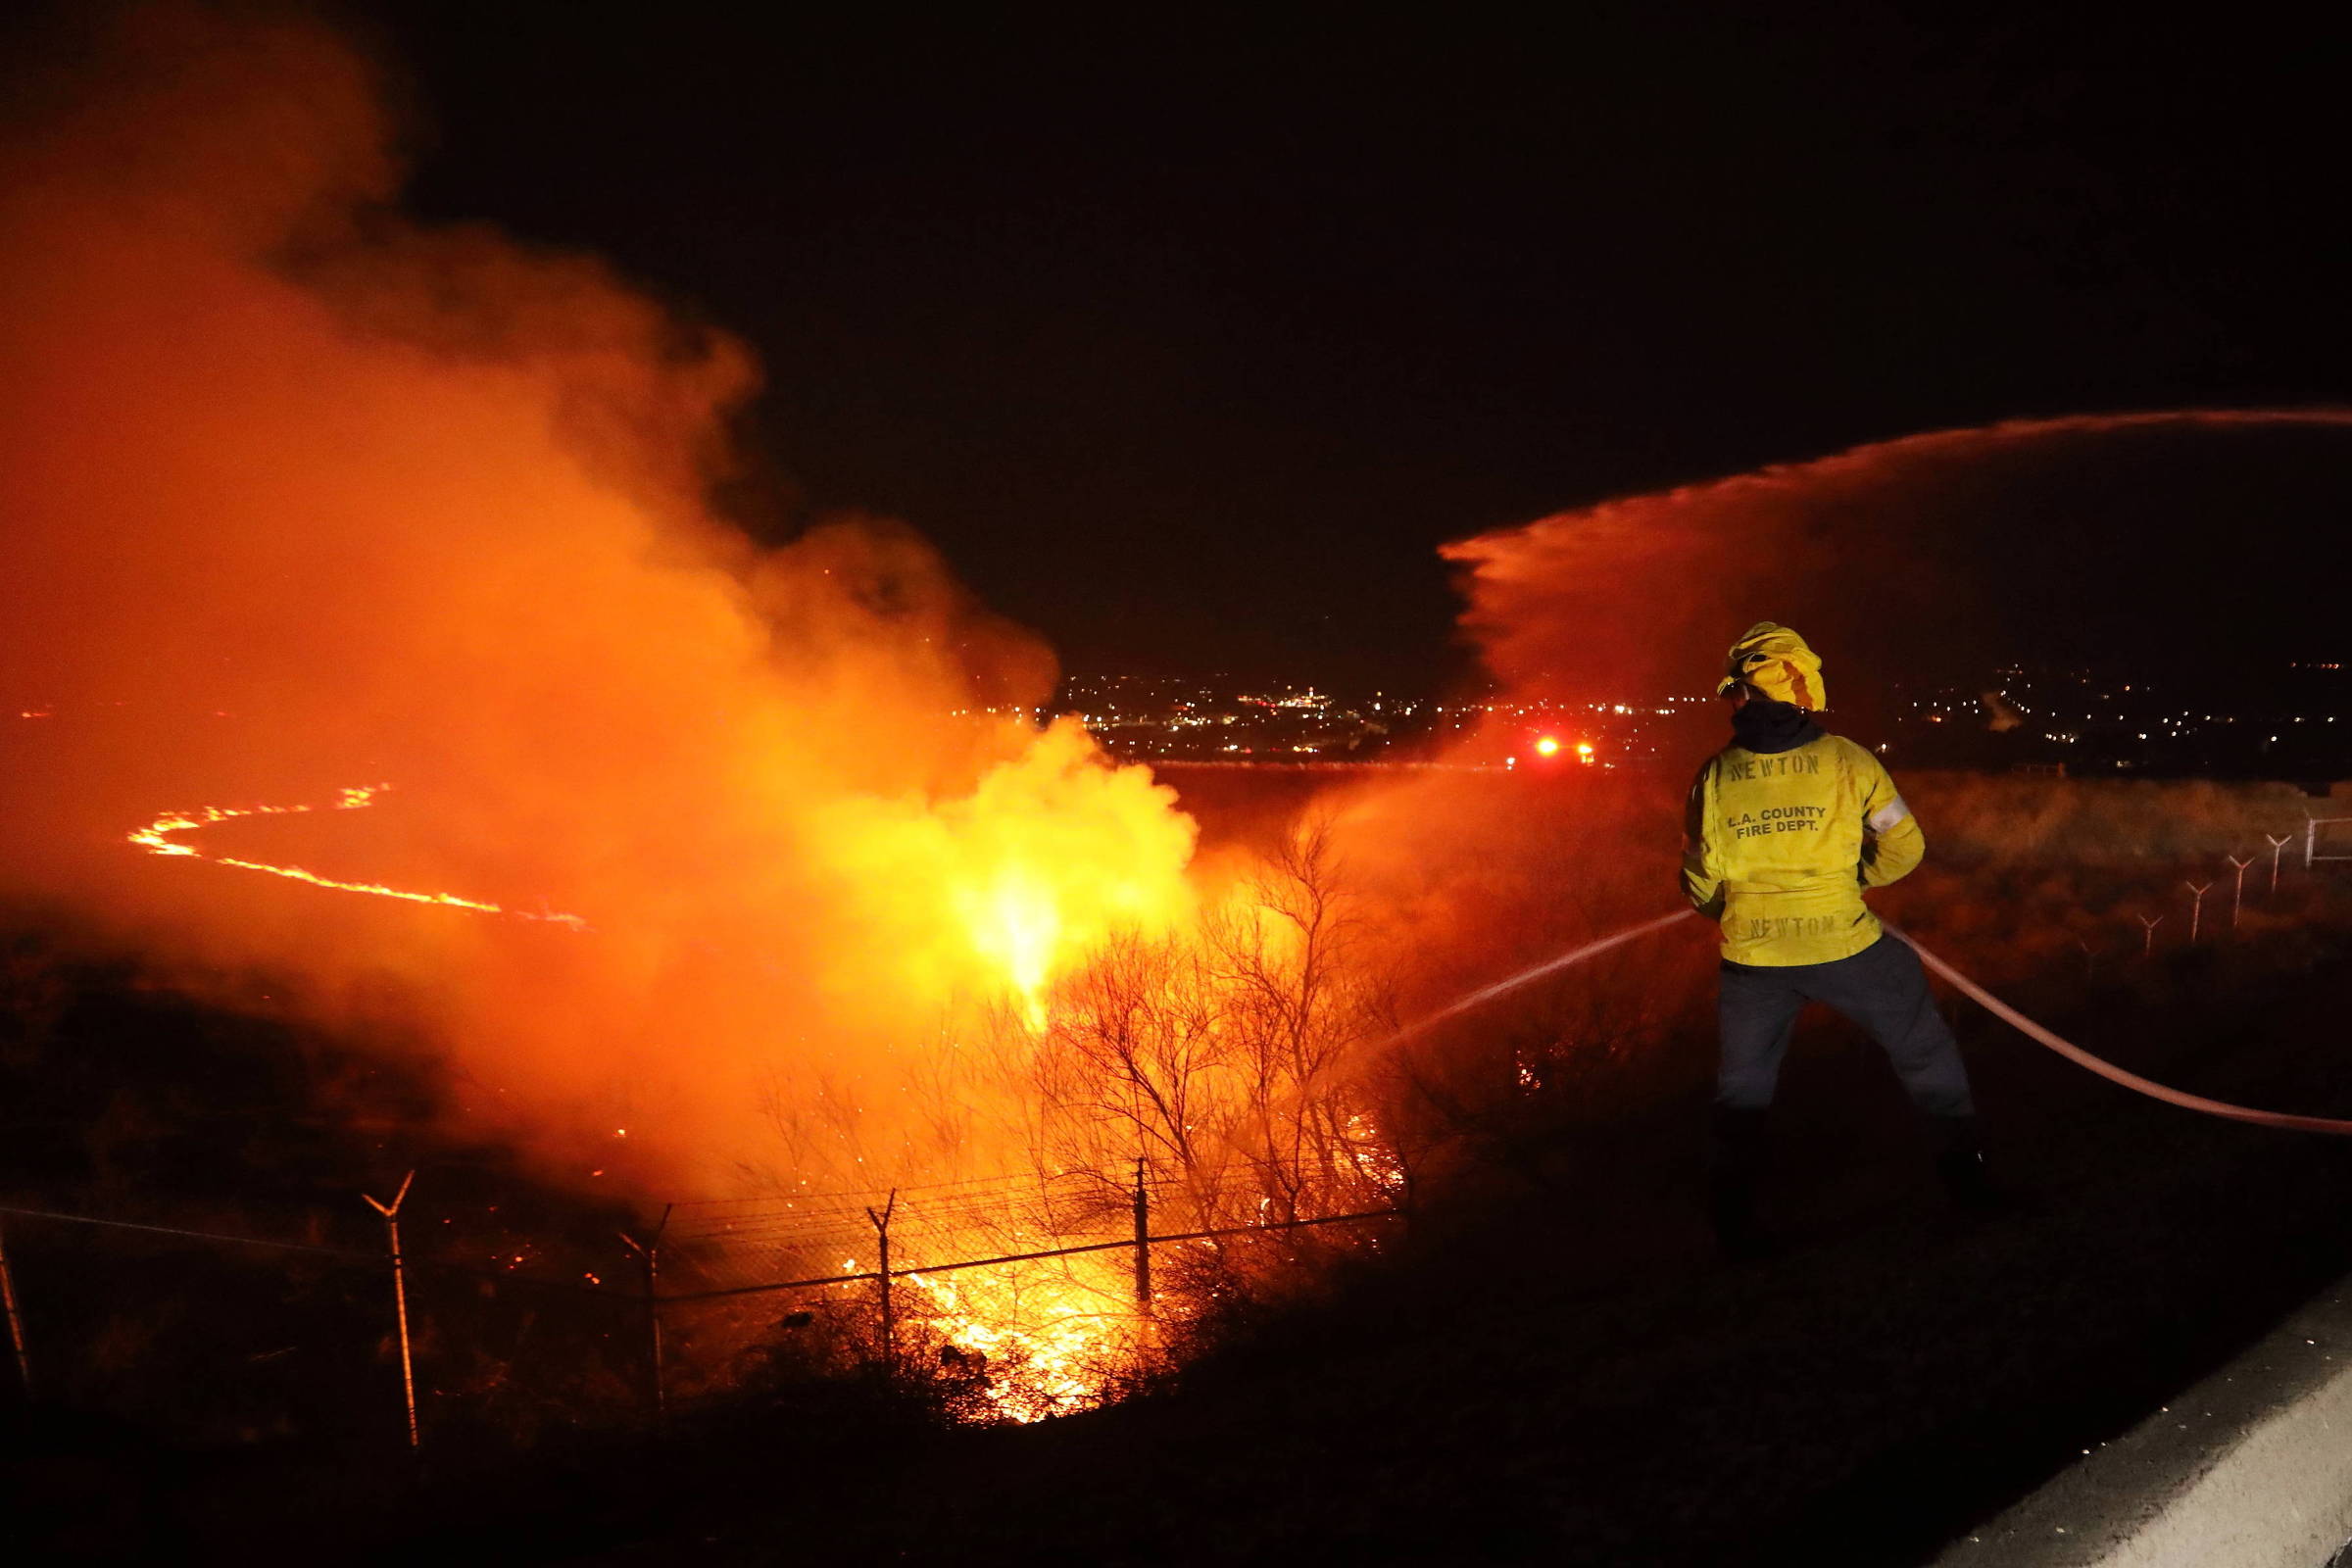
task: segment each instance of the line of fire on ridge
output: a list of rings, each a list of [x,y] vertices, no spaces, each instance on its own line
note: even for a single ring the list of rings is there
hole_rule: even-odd
[[[575,914],[516,907],[444,892],[418,892],[386,885],[328,877],[299,866],[277,864],[233,857],[210,855],[176,837],[220,822],[247,816],[310,813],[320,809],[347,810],[367,808],[393,787],[387,783],[340,789],[334,802],[323,808],[312,803],[240,807],[212,807],[166,812],[126,835],[127,841],[159,856],[196,858],[230,867],[269,874],[318,887],[560,925],[580,932],[591,928],[586,920]]]

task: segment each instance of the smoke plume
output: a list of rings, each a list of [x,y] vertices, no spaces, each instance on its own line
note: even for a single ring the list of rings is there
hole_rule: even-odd
[[[705,496],[729,471],[728,419],[758,381],[744,346],[653,303],[590,259],[530,249],[483,228],[425,228],[401,216],[395,129],[369,60],[322,24],[171,5],[111,16],[73,51],[76,64],[24,85],[0,164],[0,687],[30,716],[11,723],[5,876],[16,896],[53,901],[192,965],[272,972],[315,1013],[419,1033],[448,1057],[466,1108],[527,1134],[568,1167],[586,1136],[652,1141],[666,1178],[757,1159],[762,1093],[823,1091],[880,1128],[959,1008],[1019,999],[1094,935],[1181,912],[1193,828],[1142,770],[1109,767],[1075,726],[1035,727],[1054,667],[1040,644],[974,606],[921,538],[891,522],[831,519],[765,553],[712,514]],[[178,835],[191,848],[342,879],[451,893],[574,923],[422,907],[137,853],[122,836],[165,810],[312,802],[389,782],[367,810],[238,818]]]

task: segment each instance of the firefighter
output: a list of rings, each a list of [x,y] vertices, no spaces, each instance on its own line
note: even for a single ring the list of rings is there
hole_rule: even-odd
[[[1807,1002],[1823,1002],[1860,1025],[1881,1046],[1930,1130],[1939,1177],[1956,1204],[1981,1213],[1999,1206],[1984,1171],[1969,1081],[1951,1031],[1936,1006],[1921,962],[1907,944],[1886,934],[1864,903],[1863,890],[1893,883],[1917,866],[1925,851],[1922,830],[1880,761],[1865,747],[1821,729],[1813,715],[1827,706],[1820,660],[1796,632],[1767,620],[1752,627],[1733,646],[1718,693],[1730,701],[1733,742],[1701,766],[1688,799],[1682,885],[1692,906],[1720,922],[1719,1062],[1709,1190],[1710,1216],[1723,1249],[1737,1258],[1770,1250],[1755,1208],[1769,1108],[1793,1023]]]

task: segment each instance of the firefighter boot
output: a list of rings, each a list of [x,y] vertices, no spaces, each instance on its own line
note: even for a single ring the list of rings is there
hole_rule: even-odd
[[[1936,1169],[1946,1194],[1955,1208],[1970,1216],[1984,1217],[2007,1212],[2013,1207],[2011,1200],[1990,1178],[1974,1116],[1937,1117],[1931,1118],[1936,1149]]]
[[[1757,1195],[1765,1157],[1768,1108],[1718,1106],[1714,1112],[1712,1156],[1709,1174],[1709,1215],[1720,1251],[1729,1261],[1750,1261],[1769,1256],[1778,1250],[1774,1240],[1764,1228],[1758,1215]]]

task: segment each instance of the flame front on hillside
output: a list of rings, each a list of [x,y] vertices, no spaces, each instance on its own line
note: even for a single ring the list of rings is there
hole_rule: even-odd
[[[1344,1206],[1363,1157],[1329,1158],[1364,1106],[1337,1065],[1387,1017],[1331,887],[1280,868],[1223,887],[1194,873],[1195,826],[1164,783],[1105,756],[1075,718],[1040,722],[1056,671],[1039,641],[985,612],[911,529],[875,518],[796,516],[757,543],[714,508],[743,476],[727,442],[757,375],[742,344],[672,316],[595,263],[400,219],[396,146],[368,61],[318,22],[188,6],[95,23],[47,122],[0,141],[0,665],[61,710],[107,709],[172,670],[173,697],[237,722],[142,734],[139,762],[218,803],[252,780],[391,776],[433,809],[379,814],[381,862],[240,839],[235,821],[353,813],[382,804],[381,784],[300,805],[218,805],[158,814],[122,835],[142,853],[254,874],[128,876],[93,858],[0,854],[10,886],[75,910],[189,982],[266,972],[280,1010],[422,1058],[465,1137],[502,1139],[562,1181],[657,1192],[861,1190],[1010,1169],[1127,1171],[1140,1155],[1204,1199],[1188,1225]],[[952,1345],[1030,1376],[1008,1416],[1067,1406],[1132,1319],[1109,1260],[909,1283]],[[111,735],[44,724],[60,819],[137,781]],[[993,1254],[1069,1228],[1015,1215],[972,1248]],[[586,931],[591,940],[518,938],[524,921]],[[33,850],[54,822],[0,822]],[[963,1241],[900,1262],[969,1258]]]
[[[574,914],[518,908],[444,892],[418,892],[377,883],[331,878],[301,867],[205,852],[178,837],[209,825],[244,817],[305,814],[320,810],[352,810],[366,808],[391,788],[389,784],[344,788],[333,805],[323,808],[309,804],[208,807],[189,811],[167,812],[125,836],[129,842],[159,856],[200,858],[232,868],[261,872],[320,888],[553,923],[584,931],[588,922]]]
[[[977,1358],[990,1404],[998,1418],[1028,1423],[1092,1407],[1139,1371],[1147,1353],[1150,1320],[1138,1309],[1125,1257],[1119,1253],[1090,1253],[903,1277],[925,1299],[918,1315],[958,1354]]]

